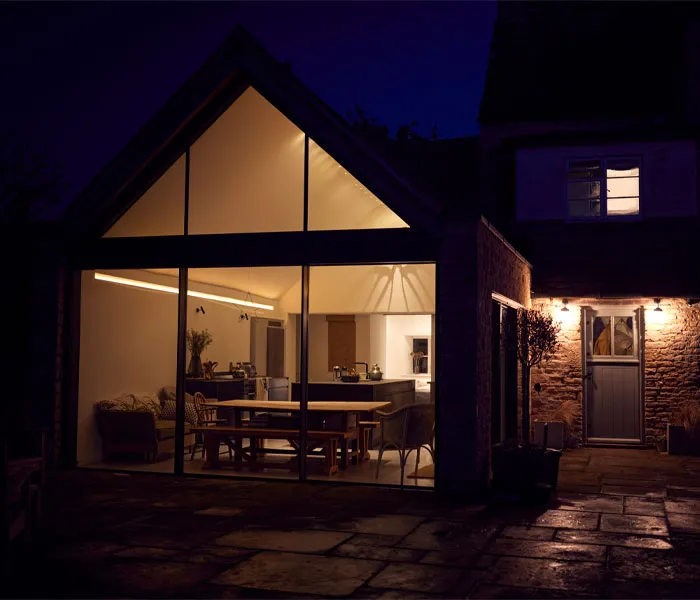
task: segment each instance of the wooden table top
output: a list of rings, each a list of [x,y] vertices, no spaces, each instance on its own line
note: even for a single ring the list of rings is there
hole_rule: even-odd
[[[271,411],[295,412],[300,410],[300,402],[284,401],[244,400],[226,400],[219,402],[207,402],[203,403],[204,406],[214,408],[230,408],[249,409]],[[392,403],[386,401],[382,402],[362,402],[314,401],[308,403],[308,411],[340,412],[368,412],[380,409],[388,406]]]

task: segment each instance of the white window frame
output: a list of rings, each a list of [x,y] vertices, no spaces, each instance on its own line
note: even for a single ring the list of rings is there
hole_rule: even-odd
[[[430,351],[431,349],[431,335],[412,335],[410,336],[405,336],[408,338],[410,351],[408,358],[408,366],[407,373],[410,373],[414,377],[421,377],[430,376],[432,372],[432,356]],[[427,369],[427,373],[413,373],[413,360],[410,354],[412,351],[414,339],[428,339]]]
[[[614,362],[637,363],[640,361],[639,350],[640,352],[639,344],[638,317],[635,313],[634,307],[630,308],[622,307],[596,307],[590,311],[597,314],[586,315],[590,319],[590,323],[586,323],[587,332],[586,339],[586,358],[588,363],[599,363]],[[614,352],[614,338],[615,334],[613,324],[616,317],[633,317],[633,355],[616,355]],[[609,317],[611,326],[611,355],[593,355],[594,342],[593,337],[593,325],[595,317]]]
[[[640,220],[642,216],[642,190],[643,164],[641,155],[608,155],[604,156],[592,156],[570,157],[566,159],[564,177],[564,192],[566,221],[571,222],[631,221]],[[639,212],[635,215],[608,215],[607,206],[607,180],[607,162],[618,160],[636,160],[639,164]],[[571,162],[582,162],[585,161],[599,161],[601,166],[600,189],[600,216],[572,217],[570,211],[568,189],[569,183],[580,181],[581,182],[594,181],[590,178],[572,179],[568,177]]]

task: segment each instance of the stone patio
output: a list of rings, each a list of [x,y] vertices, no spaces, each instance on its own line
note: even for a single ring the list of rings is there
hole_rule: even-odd
[[[16,554],[11,580],[2,590],[5,597],[260,598],[317,597],[383,598],[589,598],[697,598],[700,584],[700,458],[671,457],[644,450],[584,449],[567,452],[561,463],[559,496],[549,507],[492,507],[451,503],[427,492],[332,485],[115,474],[83,470],[52,474],[47,485],[45,522],[32,548]]]

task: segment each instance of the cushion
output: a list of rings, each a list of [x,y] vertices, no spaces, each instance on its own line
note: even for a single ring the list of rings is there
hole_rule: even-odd
[[[150,395],[143,395],[137,396],[133,394],[123,394],[111,400],[103,400],[95,404],[95,408],[100,411],[137,412],[151,412],[154,416],[154,418],[158,418],[160,414],[160,406],[156,398]]]
[[[174,422],[176,419],[176,403],[174,399],[172,400],[166,400],[161,407],[160,420],[165,421],[169,420]]]
[[[157,396],[150,394],[143,395],[134,395],[134,400],[133,405],[137,410],[137,406],[143,410],[150,410],[153,414],[155,419],[159,418],[161,408]]]
[[[160,420],[169,420],[176,421],[176,404],[175,400],[166,400],[165,404],[161,407],[160,416]],[[197,413],[193,402],[185,402],[185,422],[195,427],[198,423]]]

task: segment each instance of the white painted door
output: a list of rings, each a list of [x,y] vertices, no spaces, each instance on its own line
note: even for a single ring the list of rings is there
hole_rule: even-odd
[[[641,438],[640,352],[639,319],[638,310],[630,308],[611,308],[598,307],[584,311],[585,337],[585,383],[587,440],[593,442],[639,442]]]

